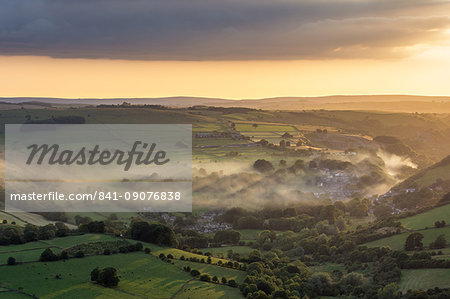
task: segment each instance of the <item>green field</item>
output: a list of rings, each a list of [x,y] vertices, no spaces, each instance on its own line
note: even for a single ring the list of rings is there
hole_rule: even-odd
[[[416,269],[412,270],[402,270],[402,275],[400,283],[400,287],[403,293],[410,289],[421,289],[426,290],[432,288],[438,287],[443,288],[450,288],[450,269]]]
[[[242,256],[245,256],[249,254],[253,249],[247,246],[223,246],[225,247],[209,248],[204,248],[200,249],[203,253],[207,252],[211,252],[214,256],[218,256],[218,254],[222,254],[226,257],[229,250],[233,250],[233,253],[237,253]]]
[[[198,281],[194,280],[188,282],[183,288],[180,292],[178,292],[174,298],[181,299],[187,299],[185,298],[194,299],[205,299],[209,298],[226,299],[243,298],[238,288],[233,288],[225,286],[218,284],[205,283]]]
[[[8,224],[10,224],[13,222],[14,222],[19,226],[24,226],[25,224],[25,222],[15,216],[8,213],[3,212],[5,211],[0,211],[0,223],[4,222],[3,221],[3,220],[7,220]]]
[[[158,250],[152,250],[152,254],[153,254],[157,256],[161,253],[165,254],[167,257],[168,253],[173,255],[175,259],[179,259],[182,255],[186,258],[194,257],[196,258],[203,259],[207,260],[207,256],[192,253],[173,248],[162,248]],[[212,263],[217,263],[218,261],[227,262],[229,260],[212,257]]]
[[[187,281],[192,278],[189,274],[153,256],[142,253],[130,253],[105,256],[95,256],[78,259],[45,263],[34,263],[11,266],[0,271],[1,286],[16,289],[22,288],[25,293],[34,294],[40,298],[135,298],[139,297],[156,298],[168,298],[175,294],[183,285]],[[102,267],[112,266],[117,269],[121,280],[117,288],[106,288],[90,283],[90,271],[97,266]],[[61,279],[54,278],[57,274],[61,275]]]
[[[403,250],[405,242],[407,238],[412,232],[408,232],[397,235],[381,239],[371,242],[363,244],[369,247],[376,247],[389,246],[393,250]],[[446,227],[444,228],[437,228],[425,230],[417,231],[424,235],[424,239],[422,241],[425,247],[426,247],[432,242],[440,235],[443,234],[447,240],[450,240],[450,227]]]
[[[109,241],[118,240],[118,238],[113,236],[100,234],[84,234],[86,235],[81,235],[58,238],[56,238],[49,240],[43,240],[16,245],[0,246],[0,264],[6,264],[7,259],[11,256],[16,258],[17,262],[27,262],[39,260],[40,255],[44,250],[46,248],[51,248],[56,253],[58,253],[64,249],[67,248],[84,243],[102,241]]]
[[[426,227],[430,228],[434,227],[435,221],[440,221],[445,220],[446,224],[450,224],[450,204],[443,206],[427,211],[423,213],[402,219],[400,221],[405,227],[413,229],[422,229]]]

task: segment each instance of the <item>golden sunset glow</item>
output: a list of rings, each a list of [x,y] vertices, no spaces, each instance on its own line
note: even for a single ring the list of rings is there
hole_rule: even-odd
[[[275,96],[314,96],[338,94],[399,94],[444,95],[450,94],[450,86],[447,81],[450,76],[450,51],[447,47],[428,50],[408,59],[394,60],[350,60],[266,61],[190,62],[174,61],[134,61],[95,59],[57,59],[45,57],[0,57],[0,88],[4,97],[32,96],[37,97],[97,98],[116,97],[158,97],[179,95],[230,98],[259,98]]]

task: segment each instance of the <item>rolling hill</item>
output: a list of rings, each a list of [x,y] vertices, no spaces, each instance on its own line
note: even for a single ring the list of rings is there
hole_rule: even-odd
[[[428,96],[393,95],[337,95],[333,96],[311,97],[281,97],[258,99],[246,99],[236,100],[216,98],[179,96],[173,97],[149,98],[110,98],[100,99],[92,98],[78,99],[26,97],[8,98],[0,98],[0,102],[7,103],[27,103],[30,105],[41,105],[45,106],[49,104],[58,105],[97,105],[101,104],[114,105],[120,104],[126,102],[133,104],[162,105],[177,107],[186,107],[198,105],[228,107],[243,107],[272,110],[306,110],[317,109],[340,110],[365,110],[399,112],[415,112],[438,113],[446,113],[450,112],[450,97]]]

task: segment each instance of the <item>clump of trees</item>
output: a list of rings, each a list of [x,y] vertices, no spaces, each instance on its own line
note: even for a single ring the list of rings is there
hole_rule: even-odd
[[[0,226],[0,245],[19,244],[40,240],[47,240],[52,239],[55,237],[63,237],[67,236],[70,232],[69,228],[62,222],[58,222],[54,224],[49,224],[42,226],[37,226],[32,224],[28,224],[23,228],[18,226],[12,225]]]
[[[112,267],[108,267],[101,269],[97,267],[91,271],[91,281],[93,281],[97,283],[106,287],[112,287],[117,286],[120,280],[117,274],[117,270],[116,269]]]
[[[132,239],[164,246],[178,247],[178,242],[175,235],[174,231],[169,227],[163,224],[157,223],[150,223],[146,221],[138,220],[132,222],[130,227],[127,233]]]
[[[228,230],[226,231],[217,231],[214,236],[214,242],[220,244],[237,244],[239,241],[241,237],[241,236],[240,232],[233,230]]]
[[[273,165],[271,162],[264,159],[259,159],[255,161],[253,166],[255,170],[256,170],[263,173],[266,172],[273,171],[274,169]]]
[[[418,250],[422,250],[423,249],[423,245],[422,241],[424,237],[421,233],[418,233],[416,232],[409,235],[405,243],[404,247],[406,251]]]
[[[432,249],[441,249],[446,247],[447,245],[447,241],[444,235],[442,234],[438,236],[435,241],[434,241],[429,244],[429,248]]]
[[[443,221],[436,221],[434,224],[435,227],[438,228],[442,228],[446,226],[446,224],[445,220],[441,220]]]

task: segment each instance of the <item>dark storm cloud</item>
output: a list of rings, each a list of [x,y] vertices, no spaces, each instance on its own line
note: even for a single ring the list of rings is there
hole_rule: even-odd
[[[419,44],[438,44],[444,41],[443,33],[450,24],[448,13],[448,1],[412,0],[350,0],[344,1],[324,0],[110,0],[0,0],[0,55],[42,55],[54,57],[165,60],[238,60],[261,59],[293,59],[358,58],[362,57],[381,58],[406,55],[402,48]]]

